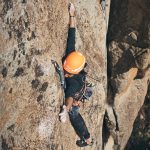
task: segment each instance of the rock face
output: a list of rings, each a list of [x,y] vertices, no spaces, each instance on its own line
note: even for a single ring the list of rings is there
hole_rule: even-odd
[[[110,133],[114,138],[115,148],[123,150],[127,142],[132,131],[134,121],[140,109],[144,102],[150,78],[150,37],[149,33],[150,27],[150,18],[149,20],[150,12],[150,2],[147,0],[142,1],[140,0],[136,1],[132,0],[128,1],[115,0],[111,2],[110,15],[108,36],[107,40],[108,48],[108,76],[109,80],[108,99],[109,106],[108,106],[107,110],[109,121],[108,128],[110,129]],[[114,112],[114,116],[112,115]]]
[[[144,150],[149,148],[150,146],[150,140],[149,142],[150,136],[150,116],[149,118],[150,114],[150,83],[148,89],[148,90],[144,104],[141,109],[138,115],[138,116],[135,121],[134,124],[133,130],[130,138],[127,144],[125,149],[127,150],[134,149]]]
[[[63,93],[59,82],[59,78],[56,73],[54,67],[51,62],[51,59],[56,60],[60,64],[65,51],[67,37],[69,16],[68,13],[68,0],[50,0],[42,1],[38,0],[0,0],[0,73],[0,96],[0,136],[1,150],[14,149],[26,149],[31,150],[35,149],[44,150],[50,149],[51,150],[58,149],[70,150],[81,149],[76,146],[75,142],[78,138],[69,122],[65,124],[60,123],[58,116],[63,100]],[[88,80],[96,84],[93,96],[89,102],[85,103],[84,107],[81,112],[92,135],[95,140],[95,144],[92,149],[101,149],[102,145],[102,130],[103,118],[105,110],[105,101],[107,88],[106,55],[105,43],[106,35],[106,23],[103,16],[100,3],[98,0],[89,1],[82,0],[78,1],[73,1],[76,7],[77,25],[76,48],[78,50],[85,54],[87,61],[90,65],[89,74]],[[97,78],[101,81],[98,82],[92,78]]]
[[[63,101],[63,91],[51,60],[56,60],[61,66],[61,60],[65,52],[67,37],[69,17],[68,12],[68,0],[47,0],[43,1],[37,0],[0,0],[0,95],[0,149],[5,150],[11,149],[44,150],[76,150],[81,149],[76,146],[75,142],[78,138],[69,121],[65,124],[60,123],[58,115]],[[76,42],[76,49],[84,54],[89,65],[88,74],[87,79],[95,85],[94,92],[92,98],[81,107],[81,113],[95,141],[94,146],[85,148],[88,150],[112,150],[114,149],[123,150],[129,138],[132,131],[134,121],[144,101],[150,79],[150,18],[150,4],[149,0],[133,0],[127,1],[115,0],[111,1],[111,8],[109,0],[105,1],[107,6],[105,12],[101,4],[104,1],[94,0],[72,0],[76,8],[77,27]],[[108,58],[106,47],[106,36],[108,28],[107,40]],[[109,19],[109,27],[107,27]],[[108,83],[107,80],[107,73],[108,75]]]

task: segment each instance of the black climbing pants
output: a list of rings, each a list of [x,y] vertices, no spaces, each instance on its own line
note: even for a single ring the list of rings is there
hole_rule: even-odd
[[[75,130],[78,136],[82,139],[88,139],[90,137],[90,133],[89,133],[85,123],[82,117],[79,112],[79,107],[75,106],[74,105],[69,113],[69,115],[71,123]],[[69,28],[68,34],[67,45],[66,50],[66,54],[64,58],[66,58],[68,55],[69,54],[74,51],[75,51],[75,28]]]
[[[69,113],[69,115],[71,123],[75,130],[77,134],[80,138],[80,139],[84,140],[90,138],[90,133],[89,133],[85,123],[82,117],[79,112],[79,107],[77,106],[73,106]]]

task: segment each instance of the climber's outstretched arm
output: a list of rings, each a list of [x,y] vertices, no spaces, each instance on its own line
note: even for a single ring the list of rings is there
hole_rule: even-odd
[[[67,42],[66,52],[66,56],[64,57],[67,57],[67,55],[74,51],[75,51],[75,28],[76,24],[75,13],[75,8],[73,4],[71,2],[69,5],[69,28]]]

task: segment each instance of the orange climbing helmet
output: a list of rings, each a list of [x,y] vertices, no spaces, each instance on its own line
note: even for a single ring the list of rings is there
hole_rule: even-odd
[[[75,51],[71,53],[70,53],[65,60],[63,64],[63,66],[64,70],[65,70],[70,73],[73,74],[77,74],[84,68],[85,62],[85,57],[79,52]]]

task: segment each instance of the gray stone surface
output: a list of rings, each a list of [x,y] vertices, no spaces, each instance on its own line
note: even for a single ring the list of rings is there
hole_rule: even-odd
[[[67,36],[69,16],[68,13],[68,1],[50,0],[43,1],[35,0],[10,0],[4,1],[0,0],[0,72],[1,70],[0,79],[0,130],[0,143],[1,149],[19,149],[38,150],[57,149],[72,150],[79,149],[75,143],[78,138],[69,122],[65,124],[60,123],[58,116],[63,99],[63,93],[60,86],[59,79],[51,62],[51,59],[58,61],[61,65],[61,59],[65,51]],[[96,81],[88,77],[88,80],[96,84],[93,97],[85,105],[81,107],[81,112],[92,135],[95,140],[95,143],[92,149],[102,148],[102,129],[103,117],[105,109],[106,87],[106,51],[105,47],[106,31],[106,26],[98,0],[90,1],[81,0],[79,1],[73,1],[76,8],[77,24],[76,49],[85,54],[87,61],[90,65],[89,75],[95,78],[99,78],[101,82],[96,83]],[[90,147],[86,149],[91,149]]]
[[[60,64],[65,51],[67,36],[69,16],[68,13],[68,0],[47,0],[43,1],[37,0],[0,0],[0,105],[0,149],[5,150],[9,149],[18,150],[79,150],[75,143],[78,138],[69,121],[65,124],[60,123],[58,116],[63,100],[63,92],[59,83],[59,79],[51,62],[51,59],[55,60]],[[102,146],[106,150],[123,150],[129,138],[132,131],[134,121],[138,113],[144,102],[145,97],[150,78],[150,21],[148,16],[150,16],[150,4],[149,0],[125,1],[117,0],[111,1],[111,8],[110,5],[110,0],[106,0],[106,13],[103,11],[99,0],[72,0],[76,8],[77,27],[76,42],[76,49],[84,54],[89,65],[87,79],[95,85],[92,98],[81,107],[81,113],[95,141],[94,146],[85,148],[88,150],[102,150]],[[107,51],[106,48],[106,33],[107,35]]]

